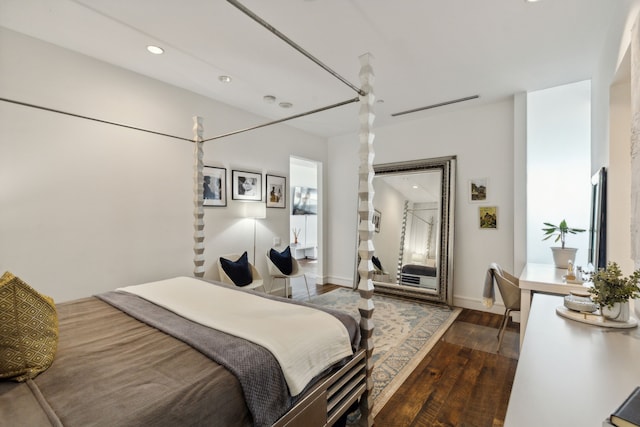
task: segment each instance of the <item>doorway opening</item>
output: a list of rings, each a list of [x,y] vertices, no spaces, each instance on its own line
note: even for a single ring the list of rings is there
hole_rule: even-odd
[[[322,259],[321,255],[322,241],[321,213],[322,199],[320,180],[321,172],[321,163],[319,162],[291,156],[290,161],[290,240],[291,255],[297,259],[305,272],[309,285],[321,283]],[[292,283],[292,288],[301,286],[299,282]],[[301,285],[304,289],[304,280],[300,279]]]

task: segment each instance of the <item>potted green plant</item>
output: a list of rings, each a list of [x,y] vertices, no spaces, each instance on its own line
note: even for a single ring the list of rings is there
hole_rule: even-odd
[[[555,236],[555,242],[561,241],[561,247],[552,247],[551,249],[553,254],[554,262],[557,268],[568,268],[569,260],[574,264],[577,248],[573,248],[565,247],[566,237],[569,234],[576,234],[587,231],[584,229],[574,228],[568,227],[566,220],[563,219],[558,226],[547,222],[543,223],[546,227],[542,229],[545,237],[541,240],[545,241]]]
[[[638,286],[640,279],[640,270],[637,270],[627,277],[623,277],[622,273],[616,262],[609,262],[606,267],[595,272],[590,275],[593,286],[589,288],[593,300],[600,308],[602,315],[610,320],[625,321],[629,320],[629,299],[640,297],[640,289]]]

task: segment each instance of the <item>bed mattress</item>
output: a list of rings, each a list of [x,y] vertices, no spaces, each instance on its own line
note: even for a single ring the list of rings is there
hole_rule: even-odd
[[[0,408],[11,413],[1,416],[0,423],[7,425],[28,425],[101,426],[130,425],[133,419],[139,425],[170,426],[193,426],[206,424],[207,420],[218,419],[228,426],[252,426],[252,421],[237,378],[225,368],[183,342],[144,324],[106,303],[95,298],[89,298],[58,305],[60,336],[57,355],[52,366],[29,384],[0,382]],[[212,400],[206,396],[224,396]],[[37,401],[40,394],[45,401]],[[35,389],[33,395],[27,388]]]
[[[246,389],[236,375],[227,368],[185,342],[140,321],[96,297],[92,297],[58,305],[60,336],[56,357],[52,366],[33,380],[26,383],[0,382],[0,425],[12,425],[47,426],[51,425],[80,426],[148,425],[161,426],[221,425],[232,426],[270,425],[280,415],[256,420],[247,404]],[[348,316],[353,322],[349,330],[356,347],[359,340],[357,322]],[[287,406],[293,405],[297,399],[288,396]],[[263,386],[261,392],[271,394],[273,390]],[[264,368],[260,361],[256,365],[261,372]],[[224,344],[233,348],[237,344]]]

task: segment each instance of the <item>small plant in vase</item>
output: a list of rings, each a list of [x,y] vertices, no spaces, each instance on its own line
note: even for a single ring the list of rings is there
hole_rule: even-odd
[[[298,244],[298,241],[301,230],[298,228],[292,228],[292,232],[294,236],[294,244]]]
[[[584,229],[574,228],[568,227],[566,220],[563,219],[558,226],[547,222],[544,223],[546,228],[543,228],[544,236],[543,241],[547,240],[555,236],[555,242],[561,241],[561,247],[551,247],[556,267],[561,268],[568,268],[569,261],[574,264],[577,248],[571,248],[565,247],[566,237],[569,234],[577,234],[587,231]]]
[[[640,279],[640,270],[636,270],[629,277],[623,277],[622,273],[616,262],[609,262],[606,267],[595,272],[590,275],[593,286],[588,289],[592,295],[592,299],[600,308],[602,315],[612,320],[625,321],[629,320],[629,299],[640,297],[640,289],[638,286]]]

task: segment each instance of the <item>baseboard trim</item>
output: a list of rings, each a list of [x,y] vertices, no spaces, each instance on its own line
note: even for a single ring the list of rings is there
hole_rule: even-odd
[[[351,288],[353,287],[353,278],[343,278],[332,276],[328,276],[323,283],[324,284],[329,283],[337,285],[344,287]]]
[[[503,315],[505,311],[504,303],[500,301],[496,301],[492,307],[488,308],[484,306],[481,299],[464,297],[456,296],[454,295],[453,301],[455,306],[479,311],[489,312],[497,314]],[[520,312],[512,312],[511,317],[514,322],[519,323],[520,321]]]
[[[472,298],[454,295],[453,300],[454,306],[459,307],[475,310],[489,312],[499,314],[503,314],[505,309],[503,302],[496,301],[492,307],[490,308],[485,307],[481,299],[477,298]]]

